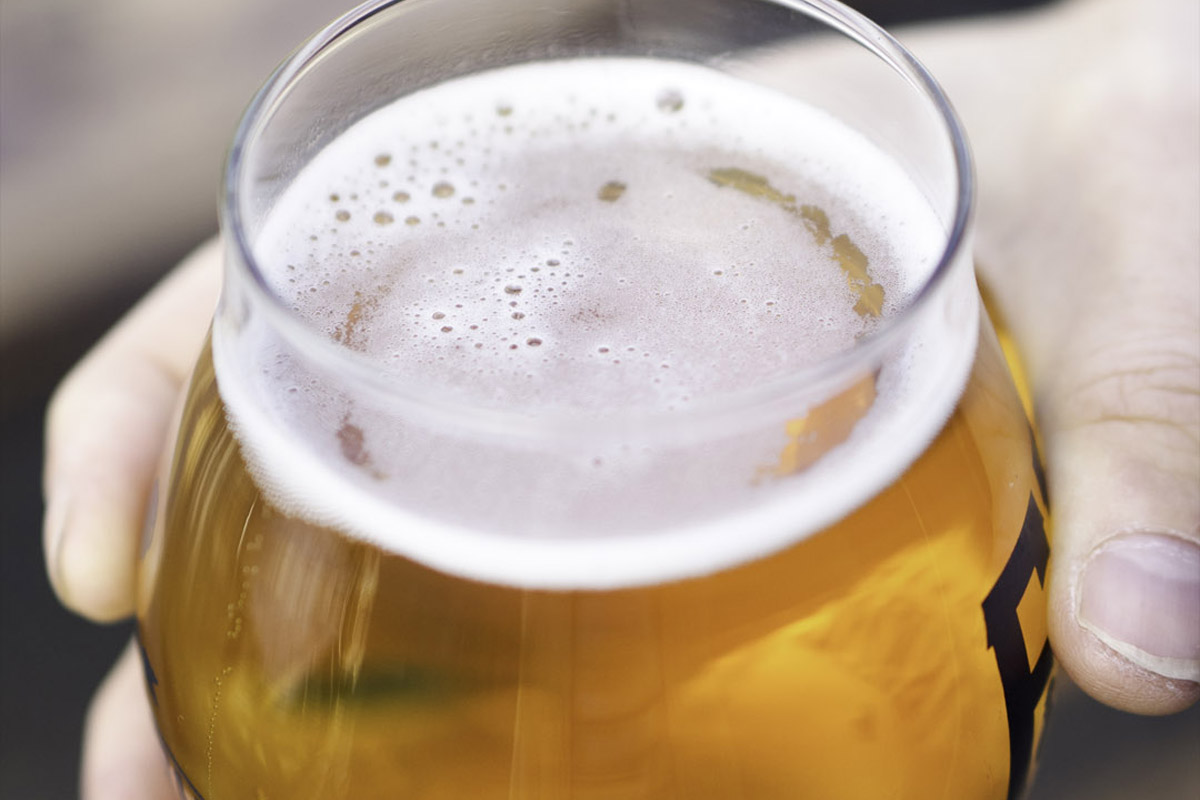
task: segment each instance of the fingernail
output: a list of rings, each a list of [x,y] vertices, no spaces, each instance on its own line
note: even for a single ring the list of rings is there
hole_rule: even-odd
[[[1168,678],[1200,682],[1200,545],[1171,535],[1142,533],[1115,538],[1099,546],[1085,565],[1080,587],[1078,614],[1081,625],[1134,664]]]

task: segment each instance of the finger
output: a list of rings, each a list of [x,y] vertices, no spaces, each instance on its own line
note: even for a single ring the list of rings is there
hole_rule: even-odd
[[[171,785],[167,764],[155,727],[146,695],[140,657],[135,643],[131,642],[101,686],[93,700],[85,723],[81,794],[82,800],[172,800],[177,797]]]
[[[958,71],[950,89],[975,137],[980,186],[978,254],[1026,357],[1045,445],[1054,523],[1054,547],[1049,575],[1050,633],[1056,656],[1072,677],[1095,697],[1117,707],[1144,713],[1166,713],[1184,708],[1200,697],[1200,275],[1200,151],[1200,111],[1185,98],[1196,96],[1197,7],[1191,3],[1166,0],[1155,3],[1073,3],[1039,16],[1036,25],[971,29],[955,58],[940,49],[935,69]],[[1011,64],[984,79],[980,65]]]
[[[196,357],[215,304],[220,279],[219,252],[215,242],[202,247],[173,272],[79,363],[58,388],[47,411],[44,547],[50,581],[64,604],[81,614],[99,620],[113,620],[132,613],[137,544],[143,527],[146,503],[165,436],[181,388]]]

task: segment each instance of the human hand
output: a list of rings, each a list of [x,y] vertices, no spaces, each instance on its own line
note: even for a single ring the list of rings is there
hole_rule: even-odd
[[[979,175],[977,261],[1025,358],[1044,445],[1055,531],[1048,579],[1049,631],[1056,659],[1084,690],[1109,705],[1141,714],[1162,714],[1184,709],[1200,697],[1200,152],[1200,74],[1197,64],[1200,7],[1188,0],[1097,2],[1076,0],[1024,16],[938,25],[904,39],[942,82],[970,133]]]
[[[215,306],[220,280],[220,249],[213,241],[190,256],[113,329],[61,383],[48,410],[46,440],[44,548],[51,583],[63,604],[82,615],[100,622],[129,616],[134,611],[136,562],[148,497],[177,403],[196,359]],[[87,800],[166,800],[175,798],[147,699],[140,658],[132,642],[94,697],[85,728],[81,796]]]
[[[1050,630],[1058,658],[1078,683],[1105,702],[1145,713],[1165,713],[1186,707],[1200,695],[1200,550],[1200,523],[1200,291],[1197,222],[1200,218],[1197,105],[1177,99],[1180,90],[1195,92],[1195,9],[1185,0],[1153,3],[1073,3],[1007,21],[940,26],[904,36],[947,85],[974,138],[980,175],[979,254],[984,273],[1028,360],[1046,452],[1056,524],[1050,583]],[[52,582],[66,606],[95,619],[116,619],[133,611],[135,560],[147,496],[176,402],[211,315],[219,279],[219,248],[210,244],[190,259],[99,345],[64,382],[51,406],[47,436],[46,556]],[[173,797],[142,685],[140,662],[131,647],[92,702],[86,735],[82,793],[86,800],[160,800]],[[1155,557],[1153,546],[1122,554],[1114,542],[1133,542],[1132,531],[1149,532],[1168,557]]]

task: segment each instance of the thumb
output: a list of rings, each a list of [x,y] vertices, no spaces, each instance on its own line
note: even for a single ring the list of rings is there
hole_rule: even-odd
[[[939,51],[957,75],[947,83],[975,141],[980,187],[978,254],[1005,318],[1025,355],[1046,457],[1055,530],[1049,579],[1050,635],[1060,665],[1089,693],[1108,704],[1145,714],[1180,710],[1200,698],[1200,149],[1200,87],[1194,57],[1199,29],[1196,4],[1161,0],[1153,3],[1068,3],[1043,14],[965,33],[976,38],[971,52]],[[968,62],[1007,65],[988,78],[973,77]]]
[[[1068,393],[1048,390],[1045,395],[1046,431],[1058,531],[1050,575],[1050,632],[1057,656],[1075,680],[1096,697],[1114,706],[1145,713],[1166,713],[1186,707],[1200,697],[1200,543],[1197,534],[1196,486],[1200,477],[1194,452],[1197,446],[1195,414],[1177,413],[1152,381],[1170,382],[1170,369],[1152,363],[1152,356],[1117,353],[1113,361],[1124,366],[1096,369],[1091,398],[1073,406]],[[1082,367],[1075,379],[1080,380],[1088,373]]]
[[[1172,232],[1153,210],[1134,212],[1133,219],[1113,219],[1121,205],[1089,202],[1076,209],[1091,222],[1074,230],[1091,245],[1081,249],[1078,240],[1058,254],[1061,259],[1079,258],[1072,285],[1049,291],[1059,303],[1030,303],[1028,313],[1047,317],[1028,345],[1032,381],[1045,445],[1056,533],[1049,579],[1050,633],[1058,659],[1079,684],[1109,705],[1144,713],[1164,713],[1184,708],[1200,696],[1200,291],[1198,236],[1184,221]],[[1193,196],[1182,205],[1200,220],[1197,174],[1192,172]],[[1179,202],[1179,181],[1166,177],[1158,188]],[[1126,199],[1139,196],[1131,187]]]

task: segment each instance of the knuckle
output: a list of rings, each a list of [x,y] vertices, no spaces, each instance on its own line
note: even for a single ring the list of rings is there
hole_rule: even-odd
[[[1135,426],[1141,429],[1157,429],[1182,446],[1194,452],[1200,445],[1200,344],[1193,335],[1161,330],[1121,336],[1120,341],[1097,350],[1083,358],[1056,389],[1067,406],[1061,416],[1064,427]]]

